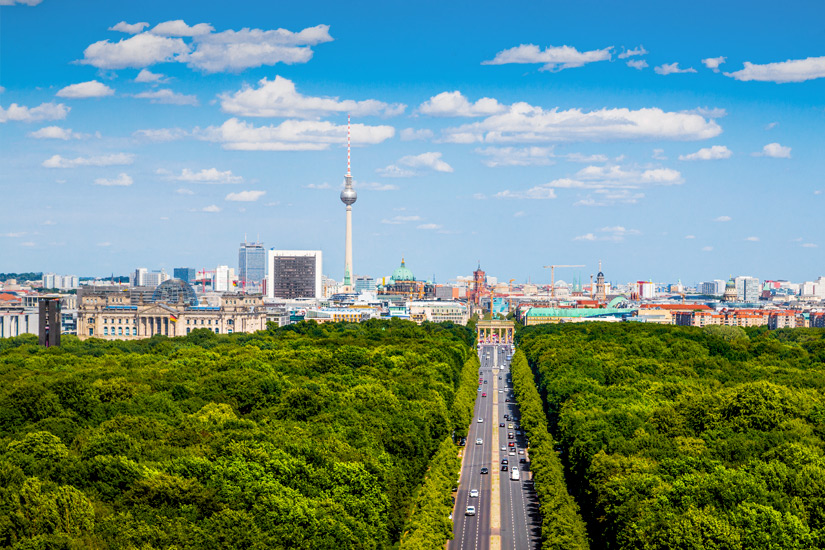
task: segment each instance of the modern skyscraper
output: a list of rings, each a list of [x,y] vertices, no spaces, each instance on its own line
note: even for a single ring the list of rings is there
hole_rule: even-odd
[[[738,300],[746,302],[758,302],[761,295],[761,286],[758,279],[750,276],[739,276],[734,279],[735,286]]]
[[[345,291],[351,291],[354,276],[352,266],[352,205],[357,201],[357,194],[352,185],[352,180],[350,162],[350,146],[351,136],[350,117],[348,114],[347,141],[347,172],[345,178],[345,189],[341,191],[340,198],[343,203],[346,204],[346,224],[345,247],[345,262],[344,283]]]
[[[246,242],[240,243],[239,254],[239,285],[243,290],[255,289],[259,289],[266,274],[266,252],[261,242]]]
[[[323,297],[322,284],[322,252],[309,250],[278,250],[270,249],[268,253],[267,296],[271,298],[282,298],[287,299],[310,298],[319,299]]]
[[[174,268],[173,273],[173,278],[178,279],[190,284],[194,284],[196,277],[196,272],[194,268],[185,268]]]

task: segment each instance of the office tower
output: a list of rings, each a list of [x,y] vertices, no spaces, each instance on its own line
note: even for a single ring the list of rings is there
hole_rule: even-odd
[[[355,282],[354,291],[358,293],[365,291],[374,291],[376,288],[375,281],[372,277],[366,276],[359,276],[355,278]]]
[[[187,283],[192,284],[195,282],[196,276],[196,272],[194,268],[186,268],[182,267],[180,268],[174,268],[173,272],[173,276],[175,279],[179,279]]]
[[[239,286],[246,291],[250,286],[254,289],[259,289],[266,274],[266,252],[261,242],[246,242],[240,243],[238,264],[239,268]]]
[[[322,252],[317,250],[276,250],[272,249],[268,251],[267,268],[267,296],[273,298],[293,299],[304,298],[310,298],[319,299],[323,297],[322,288]]]
[[[739,276],[734,279],[735,286],[738,300],[746,302],[757,302],[760,298],[762,290],[758,279],[750,276]]]

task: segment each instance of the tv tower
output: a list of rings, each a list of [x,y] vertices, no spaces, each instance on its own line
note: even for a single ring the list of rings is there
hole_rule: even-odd
[[[346,204],[346,225],[345,248],[345,262],[344,285],[347,291],[351,291],[353,286],[352,253],[352,204],[356,202],[357,198],[357,194],[352,186],[351,165],[350,167],[351,134],[350,115],[348,115],[347,136],[347,172],[345,178],[345,188],[341,191],[340,198],[343,203]]]

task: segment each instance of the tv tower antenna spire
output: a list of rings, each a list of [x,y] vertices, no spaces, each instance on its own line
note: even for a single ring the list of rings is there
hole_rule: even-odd
[[[340,198],[342,202],[346,205],[346,222],[345,245],[345,261],[344,286],[350,289],[353,287],[354,274],[352,267],[352,204],[356,202],[357,198],[357,194],[352,185],[351,164],[351,128],[350,115],[348,115],[347,132],[347,172],[345,178],[345,188],[341,191]]]

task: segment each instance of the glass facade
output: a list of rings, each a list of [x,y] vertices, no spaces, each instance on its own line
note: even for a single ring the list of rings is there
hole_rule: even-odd
[[[175,279],[179,279],[187,283],[191,284],[195,282],[196,276],[196,272],[194,268],[185,268],[174,268],[173,275]]]
[[[272,272],[273,276],[273,293],[275,297],[289,299],[315,297],[316,285],[316,256],[273,256]]]
[[[266,273],[266,252],[262,243],[251,243],[245,242],[240,244],[239,253],[239,286],[244,287],[251,285],[257,287],[261,285]]]

